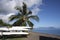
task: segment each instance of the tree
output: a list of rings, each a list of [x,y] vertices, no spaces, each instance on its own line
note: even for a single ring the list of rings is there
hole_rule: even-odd
[[[33,24],[34,25],[30,20],[30,18],[35,20],[38,21],[39,21],[39,19],[37,15],[32,15],[32,11],[30,9],[28,12],[27,6],[23,1],[23,5],[22,8],[18,7],[14,7],[17,8],[15,9],[19,11],[17,15],[13,15],[10,17],[10,21],[17,19],[16,22],[15,22],[11,25],[16,26],[27,26],[27,24],[31,27],[33,28]]]

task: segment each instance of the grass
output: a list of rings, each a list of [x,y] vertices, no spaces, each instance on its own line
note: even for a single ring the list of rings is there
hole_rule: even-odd
[[[1,36],[0,40],[25,40],[23,39],[27,38],[23,36],[13,37],[15,36],[10,36],[8,37],[4,36],[3,39],[2,38]]]
[[[1,38],[0,40],[25,40],[25,38],[11,38],[3,39]]]
[[[0,39],[1,40],[24,40],[24,38],[9,38],[7,39]]]

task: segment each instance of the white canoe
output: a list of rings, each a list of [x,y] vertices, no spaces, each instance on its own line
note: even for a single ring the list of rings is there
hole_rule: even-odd
[[[26,35],[30,33],[24,32],[3,32],[3,35]]]
[[[24,27],[26,26],[14,26],[11,28],[19,28],[30,29],[32,27],[26,27],[28,26]]]

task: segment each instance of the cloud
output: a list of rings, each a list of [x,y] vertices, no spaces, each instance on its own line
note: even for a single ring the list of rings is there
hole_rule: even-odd
[[[0,15],[0,19],[4,20],[3,21],[3,22],[8,23],[9,22],[9,18],[11,15],[15,15],[15,13],[11,13],[7,15]]]
[[[35,7],[32,9],[32,13],[34,14],[31,15],[37,15],[38,13],[41,9],[37,8],[39,7]]]
[[[17,12],[15,8],[17,6],[23,7],[22,6],[23,4],[21,3],[25,2],[26,3],[28,8],[32,11],[33,14],[31,15],[35,15],[38,14],[39,10],[40,12],[40,8],[37,8],[42,4],[42,0],[0,0],[0,14],[3,14],[1,15],[0,16],[1,16],[0,19],[3,19],[4,21],[9,20],[8,17],[10,15]],[[3,15],[5,17],[2,18]],[[4,14],[5,14],[6,15],[4,15]]]
[[[27,6],[31,8],[32,6],[36,5],[37,6],[42,4],[42,0],[27,0],[24,2],[28,5]]]
[[[5,15],[0,15],[0,19],[2,19],[4,16]]]
[[[15,1],[5,0],[0,0],[0,13],[4,13],[4,14],[12,12],[15,12],[15,9],[14,8],[16,5]]]

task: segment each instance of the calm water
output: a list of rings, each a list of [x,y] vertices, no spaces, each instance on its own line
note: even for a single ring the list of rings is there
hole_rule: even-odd
[[[36,32],[44,33],[49,34],[59,35],[60,37],[60,29],[52,28],[53,29],[49,28],[34,28],[33,31]]]

